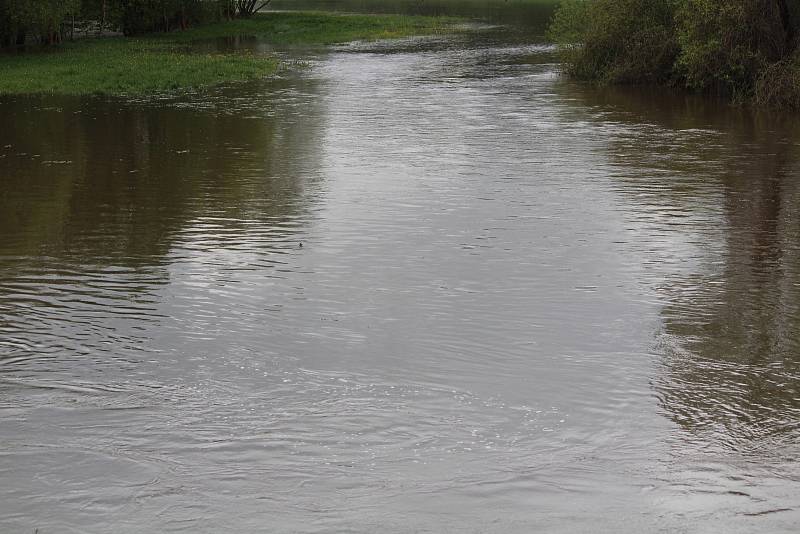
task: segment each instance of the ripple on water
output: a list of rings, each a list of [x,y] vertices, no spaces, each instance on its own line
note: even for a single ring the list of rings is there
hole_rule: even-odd
[[[10,530],[263,530],[265,523],[280,531],[678,531],[693,528],[786,531],[797,521],[797,294],[796,153],[793,126],[777,119],[764,130],[739,113],[696,100],[577,86],[557,78],[551,48],[499,40],[497,32],[476,37],[365,44],[318,54],[311,69],[265,81],[141,101],[88,99],[0,104],[0,170],[7,178],[0,186],[0,479],[0,525]],[[48,124],[58,133],[63,116],[75,127],[64,143],[26,134],[33,124]]]

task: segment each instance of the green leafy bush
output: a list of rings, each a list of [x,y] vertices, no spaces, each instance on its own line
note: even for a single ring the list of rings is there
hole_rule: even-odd
[[[753,95],[754,102],[760,105],[776,107],[800,109],[800,54],[796,51],[792,56],[767,66],[761,74],[755,84]]]
[[[799,60],[798,55],[798,29],[800,25],[800,3],[796,0],[565,0],[553,19],[550,34],[559,47],[566,72],[575,77],[609,83],[651,83],[680,85],[690,89],[725,95],[734,100],[797,106]]]
[[[688,87],[730,95],[737,100],[745,100],[752,96],[758,79],[774,64],[781,62],[790,54],[794,45],[791,29],[794,25],[787,3],[773,0],[738,0],[725,2],[718,0],[683,0],[679,16],[679,39],[681,50],[677,67],[684,76]],[[785,6],[786,12],[782,13],[781,6]]]
[[[560,47],[566,70],[577,78],[616,83],[664,82],[670,80],[678,50],[675,32],[674,7],[671,2],[651,0],[567,0],[556,11],[549,35]]]

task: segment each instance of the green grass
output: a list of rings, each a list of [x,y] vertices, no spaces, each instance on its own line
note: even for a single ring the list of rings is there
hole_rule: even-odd
[[[254,37],[276,45],[320,45],[362,40],[374,40],[452,31],[457,19],[432,17],[416,17],[396,15],[347,15],[320,13],[270,13],[248,19],[207,25],[180,32],[136,38],[110,38],[79,41],[50,49],[20,54],[0,54],[0,94],[100,94],[115,95],[153,93],[195,88],[264,77],[274,73],[279,68],[279,61],[272,57],[244,52],[209,53],[191,47],[192,42],[229,37]]]
[[[170,39],[176,42],[187,42],[233,36],[248,36],[257,37],[269,43],[277,45],[320,45],[342,43],[360,40],[390,39],[416,35],[434,34],[452,31],[459,19],[448,17],[436,17],[393,15],[342,14],[315,12],[285,12],[260,15],[250,19],[225,22],[203,26],[170,35]]]
[[[276,59],[245,54],[220,54],[194,53],[180,49],[173,44],[142,39],[115,38],[83,42],[66,45],[56,50],[0,57],[0,94],[140,94],[206,86],[229,81],[243,80],[266,76],[275,72],[279,63]]]

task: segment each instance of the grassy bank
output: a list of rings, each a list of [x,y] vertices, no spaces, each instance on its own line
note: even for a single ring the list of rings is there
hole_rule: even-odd
[[[138,94],[200,87],[267,76],[275,72],[280,64],[275,58],[246,52],[211,53],[193,50],[191,43],[204,40],[231,37],[254,37],[275,45],[330,44],[361,40],[371,40],[440,33],[453,30],[456,20],[447,18],[392,15],[347,15],[324,13],[268,13],[244,20],[237,20],[198,27],[186,31],[138,38],[118,38],[88,39],[40,51],[0,55],[0,94]]]
[[[313,45],[342,43],[360,40],[374,40],[443,33],[451,31],[459,20],[451,17],[441,17],[389,15],[342,14],[318,12],[284,12],[259,15],[249,19],[229,21],[200,27],[166,36],[168,40],[182,43],[235,36],[252,36],[274,45]]]

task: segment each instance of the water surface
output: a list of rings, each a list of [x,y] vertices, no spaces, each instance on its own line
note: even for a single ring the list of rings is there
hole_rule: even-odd
[[[179,96],[140,99],[17,97],[0,100],[0,528],[10,532],[455,532],[794,532],[800,522],[800,393],[800,213],[800,135],[797,118],[733,109],[709,100],[647,90],[596,90],[562,80],[541,32],[528,25],[451,38],[343,46],[311,55],[311,68],[269,80]]]

